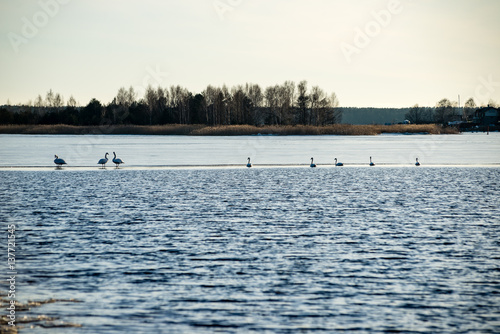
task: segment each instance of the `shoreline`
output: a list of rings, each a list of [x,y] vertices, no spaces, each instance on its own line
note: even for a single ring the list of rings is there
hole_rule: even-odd
[[[149,126],[139,125],[111,125],[89,126],[77,126],[62,124],[55,125],[0,125],[0,134],[29,134],[40,135],[44,134],[59,135],[86,135],[90,134],[99,135],[172,135],[201,136],[235,136],[258,135],[279,135],[284,136],[293,135],[379,135],[384,133],[405,134],[460,134],[456,128],[444,128],[435,124],[426,124],[422,125],[408,124],[382,125],[361,125],[339,124],[324,126],[306,126],[302,125],[270,126],[232,125],[217,126],[195,125],[153,125]]]

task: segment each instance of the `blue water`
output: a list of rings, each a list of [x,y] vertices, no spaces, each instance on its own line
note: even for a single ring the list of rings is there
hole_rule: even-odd
[[[500,168],[447,167],[407,168],[378,167],[304,168],[252,168],[133,170],[109,168],[105,170],[0,171],[0,222],[17,225],[18,297],[19,301],[76,298],[82,303],[59,302],[43,305],[25,313],[30,316],[43,315],[59,318],[58,322],[81,324],[80,328],[54,328],[41,321],[28,324],[30,333],[326,333],[338,332],[359,333],[499,333],[500,327]]]

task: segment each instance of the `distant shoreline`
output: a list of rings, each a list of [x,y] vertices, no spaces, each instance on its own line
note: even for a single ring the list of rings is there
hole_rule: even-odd
[[[105,134],[116,135],[120,134],[141,135],[178,135],[201,136],[232,136],[255,135],[376,135],[384,133],[417,134],[458,134],[459,132],[456,128],[444,127],[434,124],[416,125],[412,124],[378,125],[360,125],[338,124],[323,126],[306,126],[302,125],[292,126],[264,126],[260,127],[247,125],[228,125],[220,126],[192,125],[153,125],[149,126],[135,125],[113,125],[91,126],[78,126],[60,124],[56,125],[0,125],[0,134],[39,134],[68,135]]]

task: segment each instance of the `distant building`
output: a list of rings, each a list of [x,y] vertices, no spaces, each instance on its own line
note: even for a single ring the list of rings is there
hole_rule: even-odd
[[[488,107],[481,108],[475,111],[473,117],[472,121],[474,124],[483,125],[496,125],[499,123],[500,119],[500,110],[496,108],[488,106]]]

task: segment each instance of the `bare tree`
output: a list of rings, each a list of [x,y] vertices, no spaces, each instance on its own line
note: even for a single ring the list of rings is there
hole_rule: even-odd
[[[133,104],[137,101],[137,93],[132,86],[130,86],[127,93],[127,106],[131,106]]]
[[[261,124],[262,120],[261,121],[260,107],[262,107],[264,99],[264,95],[260,86],[256,84],[249,84],[247,83],[245,87],[245,92],[247,96],[250,100],[252,104],[252,116],[254,125]]]
[[[45,105],[50,108],[52,108],[54,105],[54,94],[51,88],[47,93],[46,96],[45,101]]]
[[[266,103],[266,107],[268,108],[270,119],[270,123],[273,124],[278,124],[279,122],[278,117],[278,92],[279,86],[275,85],[277,86],[270,86],[265,89],[264,94]]]
[[[231,97],[229,105],[231,111],[233,123],[240,124],[245,123],[245,114],[246,110],[245,106],[247,97],[244,91],[243,86],[239,85],[231,88]]]
[[[40,108],[44,106],[44,102],[43,99],[40,94],[39,94],[35,100],[34,105],[36,107]]]
[[[119,88],[117,95],[114,99],[114,104],[116,104],[112,111],[113,113],[113,123],[118,124],[122,123],[129,115],[129,109],[131,105],[135,102],[136,98],[136,94],[132,86],[128,90],[124,87]]]
[[[278,97],[279,119],[279,124],[290,124],[293,116],[293,112],[292,114],[295,98],[295,83],[292,81],[285,81],[282,86],[276,86]]]
[[[149,85],[148,86],[145,91],[144,98],[144,100],[148,108],[147,107],[149,119],[149,125],[152,125],[152,120],[154,111],[155,111],[158,98],[157,97],[156,90],[151,87],[153,86]]]
[[[245,87],[245,93],[251,101],[254,107],[261,107],[264,99],[264,96],[261,87],[257,84],[249,84],[247,83]]]
[[[473,116],[475,111],[477,110],[477,106],[473,98],[469,98],[465,103],[464,105],[463,116],[465,121],[467,121],[471,120]]]
[[[180,114],[179,110],[181,103],[181,87],[179,86],[171,86],[169,90],[170,92],[169,96],[170,98],[168,104],[173,111],[172,114],[172,120],[176,119],[178,123],[182,123],[179,114]]]
[[[276,124],[279,125],[286,123],[287,114],[288,112],[287,95],[286,90],[284,86],[276,85],[275,87],[276,111],[275,116],[276,114]]]
[[[186,89],[178,85],[176,86],[171,86],[169,94],[169,101],[168,105],[175,111],[172,115],[174,120],[175,118],[179,124],[188,124],[190,121],[190,99],[192,98],[192,94]]]
[[[232,97],[225,83],[221,89],[222,97],[224,98],[222,99],[223,103],[221,120],[221,124],[229,125],[232,124],[230,105]]]
[[[115,102],[117,105],[129,107],[130,106],[129,97],[129,92],[125,87],[121,87],[118,91],[117,95],[115,98]]]
[[[160,87],[158,87],[156,93],[156,95],[157,99],[155,108],[157,115],[156,115],[158,119],[157,118],[156,122],[163,122],[163,116],[167,108],[168,90],[165,90]]]
[[[217,91],[216,98],[214,102],[214,116],[216,117],[215,124],[219,124],[217,125],[223,124],[225,115],[226,113],[225,111],[226,105],[224,93],[221,88],[217,88]]]
[[[328,104],[327,94],[318,86],[313,86],[311,90],[310,97],[310,104],[311,110],[309,123],[317,126],[320,125],[324,125],[326,119],[325,114],[325,110]]]
[[[342,109],[339,107],[340,103],[337,97],[336,93],[332,92],[328,100],[328,108],[326,124],[337,124],[341,122],[342,118]]]
[[[218,119],[217,115],[218,111],[218,105],[216,102],[218,98],[219,89],[210,85],[208,85],[206,89],[201,93],[205,98],[205,112],[206,124],[210,124],[214,125],[218,124]]]
[[[62,96],[58,93],[57,92],[54,96],[53,101],[53,107],[56,108],[61,108],[64,104],[64,100]]]
[[[285,81],[283,85],[285,88],[286,93],[288,98],[288,101],[287,102],[290,107],[293,107],[295,102],[296,91],[296,87],[295,82],[287,80],[289,81]]]
[[[422,108],[417,104],[416,104],[410,108],[407,114],[405,114],[405,118],[414,124],[421,124],[423,120],[423,116],[424,108]]]
[[[440,100],[436,105],[435,112],[435,122],[444,124],[450,121],[454,118],[455,114],[455,108],[457,105],[457,103],[454,103],[449,100],[445,98],[445,99]]]
[[[487,106],[495,108],[498,108],[499,106],[499,104],[495,101],[493,99],[489,99],[488,104]]]
[[[77,102],[73,96],[71,95],[67,102],[67,106],[70,107],[76,108],[75,107],[77,106]]]
[[[306,124],[308,119],[307,115],[310,98],[308,94],[307,93],[307,81],[304,80],[298,83],[297,89],[298,91],[297,104],[299,111],[299,122],[305,125]]]

